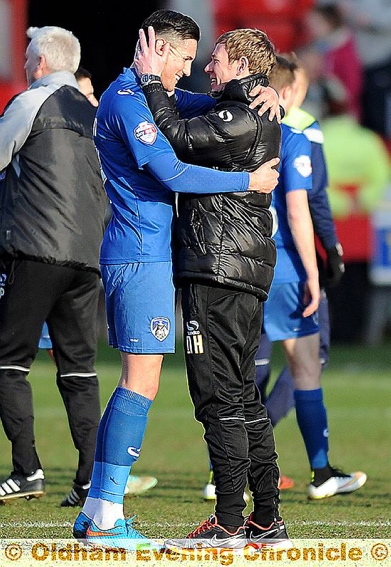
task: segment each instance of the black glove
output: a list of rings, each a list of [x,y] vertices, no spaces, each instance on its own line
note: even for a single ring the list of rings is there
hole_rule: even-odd
[[[327,274],[326,285],[329,287],[335,287],[340,281],[345,270],[343,258],[343,252],[341,244],[337,242],[336,246],[330,249],[326,250],[327,257],[326,264],[326,270]]]

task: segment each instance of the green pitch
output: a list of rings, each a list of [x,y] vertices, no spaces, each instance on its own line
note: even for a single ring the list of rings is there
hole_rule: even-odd
[[[275,432],[281,472],[295,479],[295,488],[281,493],[281,510],[292,538],[387,538],[391,532],[390,513],[391,443],[391,392],[390,343],[374,348],[333,346],[329,366],[322,377],[329,418],[331,463],[347,471],[364,470],[368,476],[367,484],[358,492],[315,502],[306,499],[306,487],[309,480],[309,470],[303,445],[293,413],[277,426]],[[180,345],[177,354],[166,356],[160,391],[152,408],[140,461],[133,467],[133,474],[157,476],[158,484],[151,491],[137,498],[126,498],[126,515],[136,515],[135,526],[149,536],[157,538],[184,535],[213,512],[213,503],[203,502],[201,494],[208,477],[208,460],[201,427],[195,420],[188,394]],[[71,538],[71,528],[78,509],[58,507],[60,502],[70,489],[74,475],[77,455],[71,441],[64,408],[55,385],[55,369],[45,352],[41,352],[30,375],[34,393],[37,446],[46,477],[47,495],[39,500],[19,500],[0,506],[0,532],[2,538]],[[101,385],[102,406],[118,381],[120,367],[118,353],[101,343],[97,367]],[[0,479],[5,478],[11,470],[9,444],[0,427]],[[273,357],[275,373],[282,363],[281,351],[277,347]]]

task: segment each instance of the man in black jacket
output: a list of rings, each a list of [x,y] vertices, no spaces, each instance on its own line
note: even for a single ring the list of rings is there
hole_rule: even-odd
[[[217,500],[215,514],[185,538],[165,541],[168,548],[224,547],[241,548],[249,540],[255,547],[267,544],[277,547],[287,547],[291,545],[279,513],[278,468],[272,427],[254,382],[255,372],[254,358],[261,330],[262,310],[272,279],[276,256],[272,234],[271,196],[262,194],[246,195],[232,194],[179,195],[176,237],[176,279],[182,290],[186,361],[190,393],[194,404],[196,417],[203,424],[210,457],[215,476]],[[266,35],[259,30],[243,29],[223,34],[216,42],[211,61],[204,69],[209,75],[213,92],[219,96],[217,106],[203,116],[180,120],[175,108],[175,101],[166,94],[159,79],[159,64],[140,31],[140,49],[134,61],[140,74],[148,70],[156,77],[143,89],[157,124],[168,138],[181,160],[220,169],[252,171],[266,160],[279,156],[281,135],[279,124],[249,108],[252,99],[249,93],[256,84],[268,85],[267,76],[275,63],[274,49]],[[243,495],[248,480],[253,496],[255,509],[245,524],[243,516],[245,505]],[[149,45],[154,45],[153,34],[149,30]]]
[[[29,28],[26,33],[31,40],[27,48],[25,67],[29,88],[11,100],[0,120],[0,171],[5,172],[0,197],[0,416],[6,434],[12,445],[12,473],[0,486],[0,500],[42,496],[45,490],[44,474],[35,446],[34,435],[32,393],[27,377],[38,348],[38,342],[44,321],[48,322],[57,370],[57,382],[67,413],[74,444],[80,455],[73,490],[84,495],[90,483],[100,409],[98,382],[94,366],[97,348],[97,308],[100,286],[99,249],[103,234],[107,200],[102,183],[99,164],[92,137],[92,128],[96,110],[79,90],[74,74],[80,62],[80,43],[71,32],[57,27],[47,26],[42,28]]]

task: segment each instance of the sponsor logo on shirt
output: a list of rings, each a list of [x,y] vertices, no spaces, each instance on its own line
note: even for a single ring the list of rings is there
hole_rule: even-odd
[[[136,139],[147,145],[152,145],[155,141],[157,137],[157,127],[153,123],[146,122],[142,122],[135,128],[134,133]]]

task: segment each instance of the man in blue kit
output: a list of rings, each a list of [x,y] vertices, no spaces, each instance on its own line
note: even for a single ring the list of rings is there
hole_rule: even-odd
[[[112,206],[112,217],[105,233],[101,249],[101,269],[105,290],[110,344],[121,351],[122,369],[119,383],[107,405],[99,426],[91,487],[83,509],[74,523],[74,537],[87,539],[88,544],[133,549],[138,545],[154,545],[132,526],[132,520],[124,520],[123,505],[124,490],[131,466],[138,459],[147,422],[148,411],[158,390],[163,354],[174,352],[175,330],[174,286],[172,281],[171,238],[175,192],[204,193],[254,190],[269,193],[277,183],[278,173],[273,169],[278,163],[278,158],[272,159],[252,173],[219,171],[185,164],[177,159],[167,139],[157,130],[140,85],[152,84],[156,77],[144,75],[139,79],[134,68],[127,68],[101,96],[95,128],[95,142],[100,158],[105,185]],[[190,74],[200,35],[198,25],[188,16],[168,10],[159,10],[145,20],[142,27],[153,26],[156,32],[156,49],[169,55],[161,79],[166,91],[173,91],[180,77]],[[185,118],[208,111],[216,103],[212,97],[176,90],[177,106]]]
[[[264,310],[264,331],[271,342],[282,341],[295,388],[294,393],[297,420],[305,446],[312,474],[307,496],[311,499],[322,499],[340,493],[347,493],[359,489],[366,481],[366,474],[359,471],[347,474],[329,465],[328,426],[327,411],[323,401],[323,393],[320,380],[321,368],[319,356],[319,335],[318,310],[320,299],[319,277],[315,249],[314,234],[307,194],[312,186],[311,145],[309,139],[299,130],[282,123],[281,165],[279,182],[272,196],[272,207],[275,211],[276,229],[274,237],[277,248],[277,259],[274,278]],[[282,57],[277,57],[277,63],[270,76],[270,82],[280,94],[280,100],[285,110],[289,110],[294,94],[292,87],[294,80],[293,69],[288,61]]]
[[[294,80],[292,85],[287,88],[295,90],[293,102],[284,118],[282,123],[302,131],[311,143],[312,183],[311,189],[308,193],[308,202],[320,252],[318,256],[318,265],[321,290],[321,297],[318,310],[320,341],[320,357],[322,372],[326,367],[329,359],[330,339],[329,307],[326,292],[330,288],[335,287],[343,276],[344,268],[342,249],[337,236],[334,220],[330,208],[327,191],[328,185],[328,177],[323,148],[323,134],[317,119],[301,108],[308,89],[309,79],[307,71],[294,55],[284,55],[280,62],[284,62],[284,69],[280,68],[281,84],[284,76],[288,82]],[[268,389],[271,370],[270,363],[272,344],[263,332],[256,358],[256,381],[268,411],[269,416],[274,427],[295,406],[294,399],[294,385],[288,366],[282,370],[275,381],[272,388]],[[283,482],[281,488],[289,488],[295,483],[287,477],[281,477]]]

